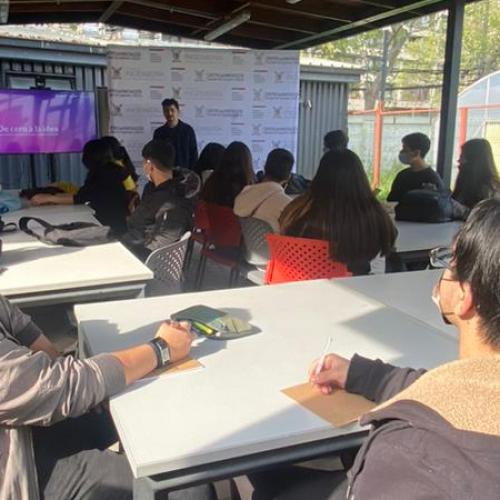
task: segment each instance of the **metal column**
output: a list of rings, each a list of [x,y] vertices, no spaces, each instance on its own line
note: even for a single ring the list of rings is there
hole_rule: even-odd
[[[443,179],[445,186],[450,186],[454,148],[456,117],[458,97],[460,61],[461,57],[462,38],[464,19],[464,11],[466,0],[448,0],[448,18],[443,81],[438,152],[437,167],[438,172]]]

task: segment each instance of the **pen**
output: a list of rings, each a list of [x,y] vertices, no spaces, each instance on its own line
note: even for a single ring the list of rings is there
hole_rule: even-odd
[[[331,335],[327,340],[325,347],[316,367],[315,373],[315,377],[319,375],[323,367],[326,355],[327,355],[332,339]]]

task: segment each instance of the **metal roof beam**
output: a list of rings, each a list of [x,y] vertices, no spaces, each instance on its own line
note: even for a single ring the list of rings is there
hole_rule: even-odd
[[[106,23],[119,8],[123,5],[124,1],[122,0],[114,0],[105,12],[100,16],[99,21],[101,23]]]

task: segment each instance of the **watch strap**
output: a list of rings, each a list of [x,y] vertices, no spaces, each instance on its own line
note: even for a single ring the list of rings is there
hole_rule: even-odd
[[[156,337],[149,342],[151,346],[152,346],[157,358],[157,369],[164,367],[170,360],[170,356],[168,344],[165,340],[159,337]]]

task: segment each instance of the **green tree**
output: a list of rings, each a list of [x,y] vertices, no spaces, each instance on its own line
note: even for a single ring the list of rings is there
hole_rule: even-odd
[[[440,105],[447,19],[446,12],[440,12],[435,14],[406,22],[393,25],[389,27],[387,67],[388,69],[387,90],[395,89],[392,99],[422,101],[429,105]],[[484,0],[468,4],[466,8],[461,65],[461,88],[463,89],[479,79],[500,68],[500,0]],[[323,45],[312,50],[314,55],[335,60],[349,62],[357,65],[364,70],[361,83],[366,109],[372,109],[380,95],[383,46],[383,30],[375,30],[357,36]]]

